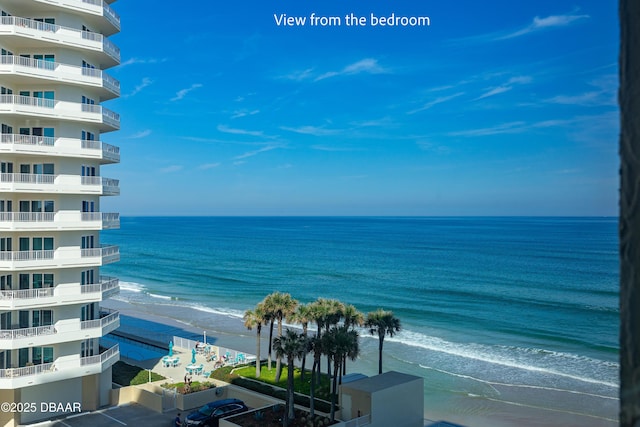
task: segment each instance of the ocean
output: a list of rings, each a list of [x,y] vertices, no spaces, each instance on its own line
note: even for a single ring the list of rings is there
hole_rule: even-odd
[[[102,273],[121,278],[121,293],[112,299],[131,304],[136,312],[169,317],[206,331],[209,337],[247,347],[244,351],[255,351],[255,335],[242,326],[242,314],[273,291],[287,292],[303,303],[323,296],[353,304],[364,313],[381,308],[392,311],[402,322],[402,332],[385,340],[383,368],[424,377],[425,418],[449,420],[467,426],[617,426],[619,375],[618,351],[619,293],[617,218],[481,217],[123,217],[120,230],[102,232],[103,243],[120,245],[121,262],[103,267]],[[348,372],[377,373],[377,339],[361,330],[361,354],[357,362],[348,365]]]

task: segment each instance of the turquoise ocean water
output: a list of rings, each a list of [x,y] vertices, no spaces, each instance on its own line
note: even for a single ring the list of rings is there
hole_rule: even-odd
[[[253,335],[242,328],[241,315],[272,291],[290,292],[299,301],[308,302],[321,296],[351,303],[365,313],[381,307],[393,311],[404,325],[401,333],[385,341],[384,367],[425,377],[425,416],[446,419],[468,425],[612,426],[617,424],[618,390],[618,249],[617,218],[288,218],[124,217],[119,230],[103,232],[103,243],[121,245],[122,261],[104,268],[102,273],[121,277],[121,293],[115,298],[132,304],[140,311],[177,318],[217,333],[254,343]],[[377,341],[362,332],[362,356],[352,368],[373,375],[377,367]]]

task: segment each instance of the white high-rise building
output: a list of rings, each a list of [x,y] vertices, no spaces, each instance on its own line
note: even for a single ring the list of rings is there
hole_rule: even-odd
[[[0,0],[0,119],[1,129],[0,152],[0,403],[14,403],[19,411],[0,411],[0,425],[14,425],[59,415],[61,410],[89,410],[108,404],[111,385],[111,367],[119,358],[118,347],[104,348],[99,339],[119,326],[119,314],[100,309],[100,301],[119,291],[118,279],[100,275],[100,266],[119,260],[119,248],[100,241],[100,230],[119,228],[119,214],[101,212],[101,196],[119,195],[119,181],[102,176],[102,166],[119,162],[119,149],[104,142],[110,132],[120,128],[120,115],[102,106],[102,102],[118,97],[120,92],[119,82],[104,71],[120,62],[120,51],[107,37],[120,31],[120,18],[110,5],[114,0]],[[42,402],[64,404],[56,407],[43,407]]]

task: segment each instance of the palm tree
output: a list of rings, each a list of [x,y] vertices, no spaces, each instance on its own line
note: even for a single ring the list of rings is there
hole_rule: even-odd
[[[315,341],[318,344],[313,348],[320,347],[323,327],[328,316],[328,307],[322,302],[323,298],[318,298],[317,300],[309,304],[311,312],[311,319],[315,322],[317,327]],[[320,358],[323,353],[322,351],[314,351],[314,365],[312,371],[312,377],[317,369],[316,382],[320,382],[321,371],[320,364]]]
[[[315,392],[316,382],[319,382],[320,367],[320,363],[321,355],[323,354],[322,339],[316,336],[308,340],[308,346],[307,350],[313,352],[313,357],[314,361],[311,373],[310,396],[310,419],[314,419],[315,413],[314,414],[315,402]],[[316,368],[318,371],[318,376],[316,376]],[[318,381],[315,379],[318,378]]]
[[[291,317],[296,310],[298,303],[298,301],[292,298],[289,293],[274,292],[266,297],[264,301],[265,306],[268,312],[272,314],[274,319],[278,321],[278,336],[282,337],[283,322],[285,318]],[[281,363],[282,358],[277,356],[275,381],[278,382],[280,379],[282,367]]]
[[[342,302],[334,299],[320,299],[326,308],[325,327],[325,332],[328,332],[331,327],[337,326],[343,314],[345,306]],[[331,358],[327,356],[327,375],[331,377]]]
[[[337,394],[338,376],[343,360],[348,357],[352,360],[356,359],[359,353],[359,348],[358,335],[357,331],[347,328],[344,326],[333,326],[322,338],[322,344],[327,355],[333,362],[333,370],[330,417],[332,422],[335,420],[336,398]]]
[[[291,318],[291,320],[302,325],[304,338],[308,338],[308,326],[309,322],[313,320],[312,315],[312,308],[310,304],[300,304],[295,312]],[[305,350],[301,363],[301,381],[304,381],[305,372],[306,358],[307,351]]]
[[[379,339],[379,374],[382,374],[382,352],[384,339],[386,335],[393,337],[401,328],[400,320],[394,316],[392,311],[386,311],[382,309],[379,309],[368,313],[365,325],[368,328],[371,335],[377,335]]]
[[[348,304],[344,306],[342,314],[344,326],[348,329],[363,326],[365,321],[364,314],[358,310],[353,304]],[[342,363],[342,371],[341,376],[346,374],[346,356]]]
[[[256,339],[256,356],[256,378],[259,378],[261,374],[260,370],[261,368],[261,359],[260,357],[261,351],[260,347],[261,343],[261,331],[264,319],[264,312],[262,304],[258,304],[254,310],[247,310],[244,315],[244,325],[248,330],[252,330],[255,326],[257,332]]]
[[[295,418],[294,405],[294,363],[295,359],[302,358],[306,351],[307,347],[307,339],[304,335],[287,328],[286,333],[282,336],[276,337],[274,341],[274,349],[277,357],[281,358],[286,355],[288,368],[287,377],[287,396],[286,400],[287,414],[283,419],[283,423],[285,427],[287,426],[289,422]]]

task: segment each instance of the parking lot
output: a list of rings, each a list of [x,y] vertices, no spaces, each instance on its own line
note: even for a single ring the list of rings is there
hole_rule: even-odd
[[[131,404],[103,409],[95,411],[72,415],[67,417],[51,421],[39,422],[35,424],[29,424],[30,427],[46,427],[50,426],[61,427],[91,427],[144,426],[173,427],[173,421],[178,411],[174,410],[161,414],[137,404]],[[182,420],[188,412],[181,415]]]

